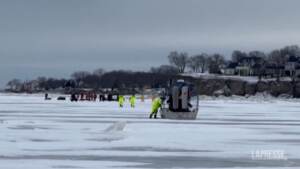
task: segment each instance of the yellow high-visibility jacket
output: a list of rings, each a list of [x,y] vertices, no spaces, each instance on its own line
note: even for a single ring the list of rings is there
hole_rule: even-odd
[[[154,101],[152,103],[152,112],[154,112],[158,111],[158,110],[161,106],[162,102],[160,98],[158,98],[154,99]]]
[[[135,103],[136,97],[135,96],[131,96],[130,98],[130,102],[133,106]]]
[[[120,95],[118,99],[119,104],[123,104],[125,101],[125,100],[124,96]]]

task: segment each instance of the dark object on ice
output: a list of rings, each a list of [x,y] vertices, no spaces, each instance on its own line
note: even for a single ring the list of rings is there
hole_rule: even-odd
[[[188,83],[182,80],[179,80],[174,83],[171,83],[169,87],[167,88],[165,94],[164,92],[162,96],[163,100],[162,107],[160,112],[161,114],[161,118],[172,119],[192,120],[196,119],[198,111],[199,98],[195,89],[194,85],[190,83]]]
[[[84,95],[84,93],[80,93],[80,101],[81,101],[85,100]]]
[[[105,95],[104,94],[100,94],[99,97],[99,101],[105,101],[106,99],[105,100]]]
[[[45,100],[51,100],[51,98],[49,98],[48,93],[45,93]]]
[[[56,99],[59,100],[66,100],[66,97],[60,96]]]
[[[113,95],[109,93],[108,96],[107,100],[109,101],[113,101]]]
[[[72,93],[71,96],[70,100],[73,102],[73,101],[77,102],[78,100],[78,99],[75,93]]]

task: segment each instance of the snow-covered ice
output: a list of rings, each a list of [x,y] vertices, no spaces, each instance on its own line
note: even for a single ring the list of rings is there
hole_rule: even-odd
[[[22,95],[0,94],[0,169],[20,169],[89,168],[93,169],[106,168],[275,168],[300,168],[300,100],[292,99],[288,100],[269,98],[260,98],[254,97],[245,99],[240,97],[222,98],[201,97],[200,108],[197,120],[193,121],[180,121],[157,119],[148,119],[151,103],[150,99],[143,102],[138,102],[136,108],[130,108],[129,103],[123,108],[119,108],[117,102],[82,102],[58,101],[54,100],[48,101],[43,101],[43,95]],[[282,151],[285,158],[273,159],[253,159],[253,153],[258,151],[273,152]]]

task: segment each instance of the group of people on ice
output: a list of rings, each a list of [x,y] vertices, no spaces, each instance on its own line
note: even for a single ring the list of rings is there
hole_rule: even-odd
[[[106,94],[101,94],[103,93],[98,94],[95,92],[82,92],[78,94],[75,93],[71,94],[71,101],[97,101],[98,98],[100,102],[101,101],[116,101],[117,99],[117,95],[114,95],[110,93]]]
[[[157,118],[157,114],[159,110],[159,109],[162,105],[162,101],[160,97],[156,97],[158,98],[153,98],[152,105],[151,113],[150,114],[149,118]],[[134,108],[135,106],[136,101],[136,97],[135,95],[131,95],[129,98],[129,102],[131,107]],[[119,95],[118,99],[119,107],[123,107],[124,106],[125,98],[123,95]]]
[[[133,109],[135,106],[136,100],[136,96],[135,95],[131,95],[129,99],[130,105]],[[125,98],[123,95],[119,95],[118,98],[119,107],[123,107],[124,106]]]
[[[195,119],[197,115],[199,98],[197,97],[194,98],[193,103],[194,105],[191,104],[191,98],[195,91],[193,85],[186,83],[183,81],[178,80],[177,82],[172,83],[168,89],[160,91],[156,96],[152,98],[152,105],[150,114],[149,118],[157,118],[157,114],[161,107],[161,118],[187,119]],[[124,107],[125,101],[125,96],[119,93],[112,92],[104,94],[103,93],[97,94],[96,92],[88,91],[83,92],[71,94],[71,101],[96,101],[99,97],[99,101],[117,101],[120,108]],[[131,108],[135,108],[136,104],[136,97],[133,93],[128,99]],[[45,100],[51,100],[46,92],[45,96]],[[57,99],[60,100],[65,100],[65,97],[62,96]],[[141,95],[141,101],[144,102],[144,95]]]

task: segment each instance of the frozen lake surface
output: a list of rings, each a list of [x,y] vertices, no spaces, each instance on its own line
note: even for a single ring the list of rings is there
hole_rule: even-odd
[[[68,101],[44,101],[42,95],[14,95],[0,94],[0,169],[23,169],[88,168],[92,169],[107,168],[258,168],[300,168],[300,100],[282,100],[269,98],[265,99],[250,98],[246,99],[238,98],[202,98],[200,102],[200,108],[197,120],[193,121],[180,121],[156,119],[148,119],[151,103],[149,99],[142,103],[138,101],[136,108],[132,109],[127,101],[124,108],[119,108],[116,102],[82,102],[72,103]]]

